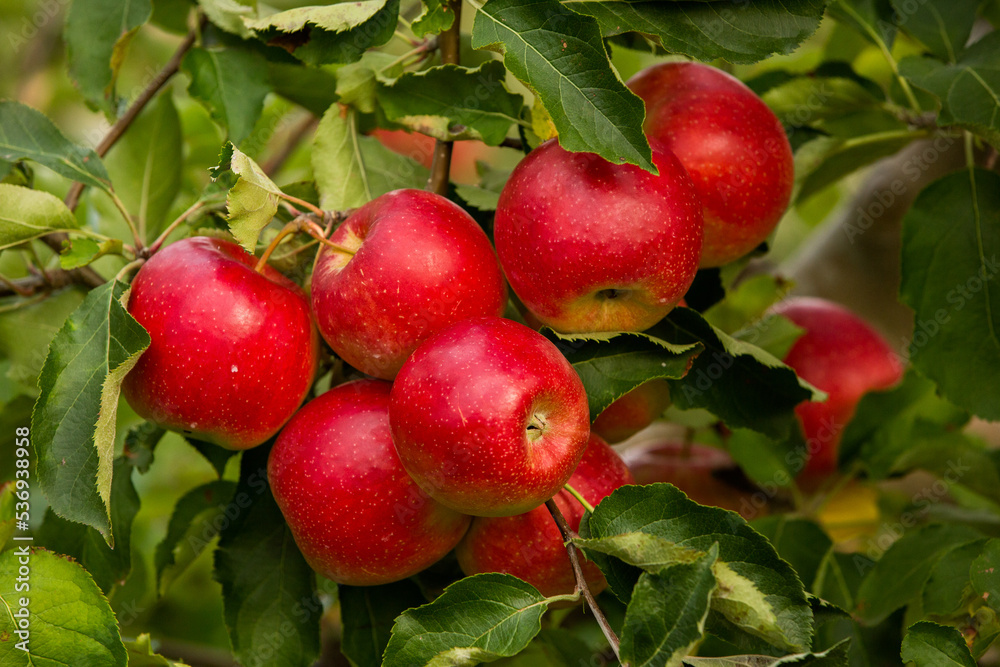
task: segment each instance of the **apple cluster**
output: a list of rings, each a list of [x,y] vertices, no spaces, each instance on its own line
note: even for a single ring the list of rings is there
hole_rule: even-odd
[[[526,320],[563,332],[641,331],[655,324],[680,302],[699,268],[725,264],[750,252],[766,239],[788,204],[792,178],[791,153],[781,125],[756,95],[731,76],[702,64],[670,63],[642,72],[628,83],[647,103],[646,129],[658,173],[563,149],[555,139],[540,145],[520,162],[501,193],[494,222],[494,244],[466,211],[442,196],[412,189],[389,192],[359,208],[338,227],[317,255],[308,297],[302,289],[228,240],[198,237],[178,241],[150,257],[134,279],[128,308],[153,341],[122,384],[125,397],[138,414],[157,424],[230,449],[247,449],[274,438],[267,469],[272,491],[304,556],[315,570],[342,584],[371,585],[395,581],[421,571],[454,549],[464,572],[504,571],[518,575],[548,594],[572,592],[575,583],[559,532],[543,504],[552,499],[575,530],[585,510],[633,478],[608,442],[622,440],[660,414],[670,401],[665,381],[652,381],[627,394],[592,425],[582,380],[558,349],[536,330],[504,317],[509,285],[526,309]],[[365,377],[336,386],[302,405],[314,385],[321,337],[338,357]],[[588,563],[585,572],[595,592],[606,584],[597,568]]]

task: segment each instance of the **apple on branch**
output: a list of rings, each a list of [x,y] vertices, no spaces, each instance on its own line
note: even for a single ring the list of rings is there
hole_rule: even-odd
[[[671,404],[669,385],[664,379],[655,379],[644,383],[617,399],[601,412],[591,427],[592,431],[610,443],[616,443],[624,441],[656,421]]]

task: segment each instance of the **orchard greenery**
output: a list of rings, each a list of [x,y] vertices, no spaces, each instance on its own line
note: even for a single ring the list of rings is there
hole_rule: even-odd
[[[870,664],[975,665],[1000,635],[1000,455],[965,428],[975,418],[1000,421],[1000,31],[1000,3],[995,0],[704,0],[699,2],[610,0],[365,0],[317,6],[226,0],[19,0],[0,8],[6,76],[0,91],[0,418],[8,446],[16,428],[30,426],[30,468],[16,468],[4,450],[0,506],[0,663],[94,666],[218,664],[219,654],[247,666],[306,667],[339,651],[355,667],[421,665],[685,665],[689,667]],[[151,342],[127,309],[131,280],[144,261],[179,239],[196,235],[232,239],[284,274],[306,288],[320,242],[354,209],[395,188],[430,188],[464,207],[490,236],[499,194],[517,160],[546,140],[653,172],[642,101],[622,83],[639,68],[670,59],[703,61],[741,77],[781,120],[796,157],[792,205],[783,222],[805,233],[831,213],[866,165],[919,145],[895,184],[873,196],[839,232],[852,244],[875,231],[884,211],[953,147],[965,161],[921,189],[901,222],[899,301],[914,311],[912,336],[890,343],[908,365],[900,385],[866,395],[842,435],[837,474],[814,489],[796,485],[804,443],[795,418],[796,404],[826,397],[780,361],[803,330],[765,311],[791,288],[777,275],[743,273],[768,247],[722,268],[700,270],[686,302],[645,333],[561,334],[542,328],[581,376],[592,421],[614,401],[650,379],[666,380],[673,404],[666,416],[688,428],[688,438],[723,446],[742,468],[743,514],[697,504],[671,484],[622,486],[587,514],[566,545],[600,566],[610,586],[597,600],[610,628],[603,634],[579,594],[548,597],[515,576],[494,573],[463,577],[452,557],[409,579],[378,587],[340,587],[311,571],[267,486],[268,443],[240,454],[170,433],[137,418],[120,396],[122,382]],[[832,530],[823,512],[847,488],[871,499],[870,532],[845,541]],[[32,630],[29,653],[16,647],[19,554],[30,546]],[[324,353],[311,396],[347,380],[345,364]],[[432,138],[395,153],[374,133],[378,129],[411,131]],[[883,482],[915,477],[925,483],[921,495],[900,499]],[[461,168],[460,154],[472,145],[481,163]]]

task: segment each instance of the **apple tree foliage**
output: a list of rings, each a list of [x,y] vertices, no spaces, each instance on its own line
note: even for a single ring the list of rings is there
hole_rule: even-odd
[[[309,208],[328,223],[390,189],[428,186],[429,168],[370,137],[375,127],[416,131],[440,141],[477,140],[502,155],[446,192],[489,230],[498,194],[519,154],[556,135],[564,147],[652,170],[642,102],[622,84],[626,75],[669,55],[707,62],[741,76],[782,120],[796,154],[796,186],[790,216],[819,222],[862,168],[924,140],[926,163],[952,143],[965,150],[965,163],[921,190],[902,222],[900,302],[914,310],[915,327],[901,349],[909,370],[899,387],[864,397],[842,438],[840,472],[880,497],[870,532],[845,543],[821,517],[837,487],[806,497],[794,482],[805,446],[793,419],[797,403],[824,397],[779,360],[802,331],[764,311],[789,289],[775,276],[739,277],[746,262],[700,273],[688,303],[646,333],[550,337],[580,373],[594,417],[630,389],[656,377],[669,381],[674,405],[668,413],[696,437],[725,445],[757,491],[744,514],[698,505],[670,484],[623,487],[586,515],[573,544],[602,569],[611,587],[598,598],[629,665],[975,665],[1000,635],[1000,455],[965,428],[973,418],[1000,420],[1000,196],[1000,4],[994,0],[468,0],[362,0],[313,6],[286,0],[267,5],[250,0],[15,0],[0,8],[6,80],[0,90],[0,383],[4,448],[0,479],[21,480],[9,454],[15,428],[30,426],[30,528],[20,525],[27,495],[12,482],[0,490],[0,654],[3,664],[142,665],[208,664],[204,651],[251,666],[303,667],[346,659],[354,666],[614,664],[616,657],[589,614],[550,607],[576,598],[548,598],[510,574],[462,576],[449,558],[410,580],[373,588],[339,587],[314,575],[297,549],[266,484],[267,445],[238,455],[143,424],[119,398],[120,382],[149,344],[148,335],[126,310],[131,275],[148,253],[187,234],[226,235],[258,255],[290,217],[287,204]],[[18,550],[31,534],[31,654],[15,647]],[[271,259],[277,269],[306,285],[316,246],[305,237],[287,242]],[[844,230],[849,239],[865,234],[880,214],[872,207]],[[887,490],[892,481],[917,477],[925,486],[909,499]],[[339,367],[328,363],[316,390],[338,380]]]

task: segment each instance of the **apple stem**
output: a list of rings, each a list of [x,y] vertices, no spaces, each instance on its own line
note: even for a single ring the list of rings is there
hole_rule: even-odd
[[[588,512],[592,513],[595,511],[593,506],[583,497],[581,493],[568,483],[566,483],[563,488],[572,495],[584,508]]]
[[[552,498],[545,502],[547,508],[552,516],[560,532],[572,566],[578,592],[582,594],[588,606],[593,614],[610,645],[617,659],[621,662],[619,640],[604,614],[596,602],[586,583],[579,560],[577,546],[571,541],[580,538],[578,534],[570,528],[563,515]],[[622,663],[622,667],[628,667],[627,663]]]
[[[323,228],[313,221],[304,216],[299,216],[285,225],[269,244],[260,258],[254,269],[257,273],[262,273],[273,252],[284,239],[291,234],[303,232],[308,234],[321,243],[336,251],[353,256],[357,252],[329,241],[325,236]]]
[[[165,241],[168,236],[181,224],[191,216],[195,212],[201,208],[207,203],[204,199],[196,202],[186,210],[176,219],[168,225],[160,235],[150,245],[146,251],[147,255],[151,255],[158,251]]]
[[[287,201],[307,209],[321,218],[323,218],[324,214],[323,210],[307,201],[284,193],[279,193],[279,196]]]

